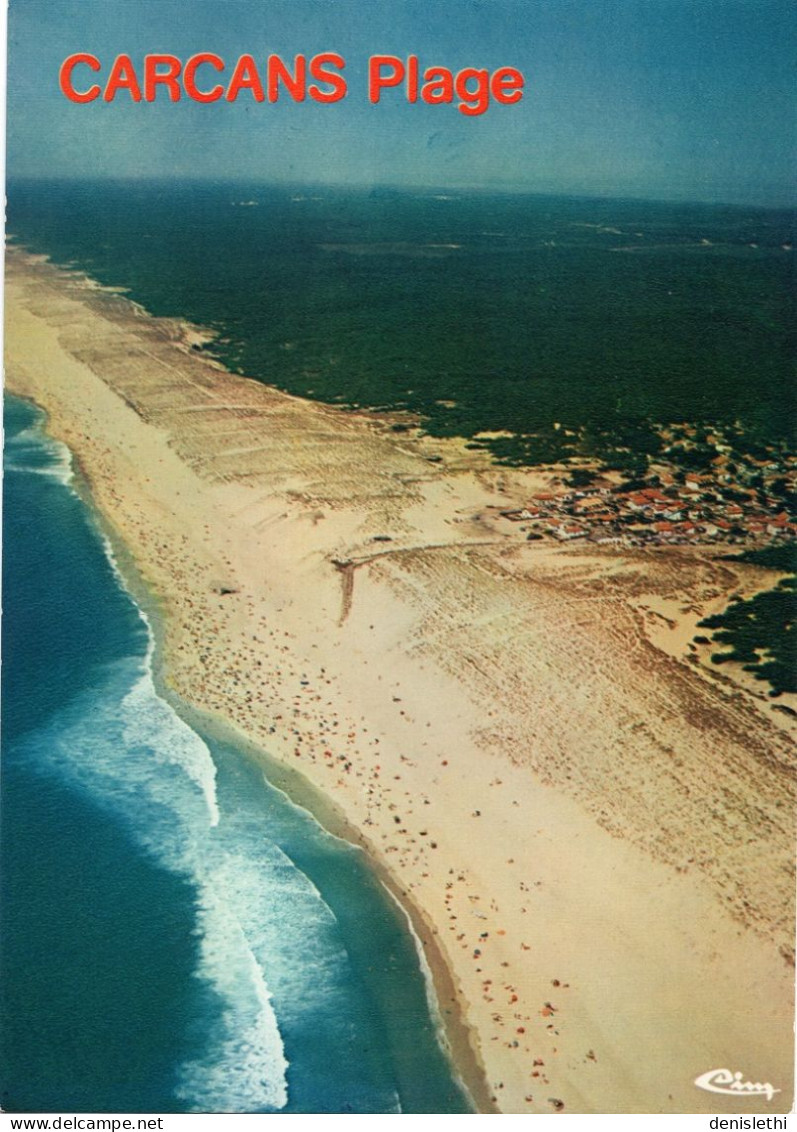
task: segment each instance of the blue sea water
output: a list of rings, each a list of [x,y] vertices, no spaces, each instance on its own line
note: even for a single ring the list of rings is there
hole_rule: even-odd
[[[441,1047],[436,1011],[403,915],[353,847],[331,836],[266,778],[261,766],[240,749],[190,728],[158,694],[152,675],[153,636],[147,620],[123,584],[110,547],[76,488],[68,451],[46,435],[40,412],[24,401],[7,397],[3,526],[2,807],[2,905],[0,1103],[5,1111],[377,1113],[459,1113],[473,1111]]]

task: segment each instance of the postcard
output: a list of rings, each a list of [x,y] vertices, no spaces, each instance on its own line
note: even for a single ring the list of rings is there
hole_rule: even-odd
[[[3,611],[1,1106],[5,1113],[142,1114],[144,1122],[194,1114],[571,1114],[692,1114],[774,1128],[793,1105],[795,692],[794,191],[787,125],[794,113],[795,11],[789,0],[379,0],[11,0],[8,24]]]

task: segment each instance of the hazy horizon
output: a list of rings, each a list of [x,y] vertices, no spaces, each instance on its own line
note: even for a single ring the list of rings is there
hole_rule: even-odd
[[[158,183],[182,185],[243,187],[303,192],[330,190],[364,193],[450,194],[454,197],[504,195],[515,197],[522,196],[602,203],[606,202],[675,205],[760,211],[793,211],[795,204],[788,200],[764,203],[725,199],[701,199],[696,197],[643,195],[626,192],[593,189],[589,191],[535,188],[524,185],[456,184],[418,184],[383,181],[356,183],[344,181],[295,181],[249,176],[208,176],[163,173],[159,174],[94,175],[42,173],[7,175],[9,185],[26,183],[63,182],[111,184]]]
[[[787,207],[795,203],[793,70],[797,57],[797,12],[789,0],[608,0],[599,6],[588,0],[441,0],[430,9],[418,0],[396,0],[379,6],[359,0],[273,0],[267,6],[247,0],[136,0],[12,0],[9,7],[7,177],[168,177],[315,184],[441,188]],[[207,50],[219,54],[228,69],[241,54],[251,53],[259,63],[270,53],[290,62],[295,56],[335,50],[346,60],[347,96],[333,105],[299,102],[256,103],[245,90],[237,100],[202,104],[189,100],[134,103],[124,91],[113,102],[71,103],[58,88],[58,70],[66,56],[91,52],[102,63],[101,84],[117,54],[128,54],[137,68],[146,53],[172,53],[182,60]],[[401,89],[386,91],[378,106],[369,103],[366,86],[367,59],[376,53],[419,56],[421,66],[519,68],[526,79],[523,99],[515,105],[492,104],[481,116],[466,116],[453,105],[410,104]],[[85,67],[80,79],[95,78]]]

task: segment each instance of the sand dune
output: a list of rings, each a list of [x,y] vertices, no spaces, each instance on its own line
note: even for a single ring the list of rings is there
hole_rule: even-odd
[[[792,1095],[795,758],[788,718],[746,683],[710,670],[686,630],[733,590],[766,585],[761,570],[716,560],[711,548],[591,549],[531,544],[498,514],[551,482],[551,471],[498,469],[462,444],[391,431],[391,420],[308,403],[223,371],[192,346],[186,326],[149,317],[128,300],[12,249],[7,268],[6,386],[46,408],[52,430],[76,452],[99,509],[126,547],[161,609],[162,681],[182,702],[224,720],[302,776],[331,803],[326,815],[362,842],[412,915],[431,960],[455,1056],[483,1112],[738,1112],[740,1101],[696,1089],[696,1076],[724,1066],[782,1090],[773,1098],[745,1098],[751,1114],[789,1111]]]

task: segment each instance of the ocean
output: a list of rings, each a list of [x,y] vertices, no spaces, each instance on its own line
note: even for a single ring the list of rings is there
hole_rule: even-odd
[[[23,400],[5,399],[2,720],[2,952],[0,956],[0,1104],[6,1112],[468,1113],[473,1109],[441,1045],[440,1019],[409,923],[358,850],[325,831],[304,807],[270,783],[262,765],[241,748],[188,725],[160,695],[153,678],[153,627],[123,582],[112,547],[88,505],[66,449],[46,435],[42,413]]]

